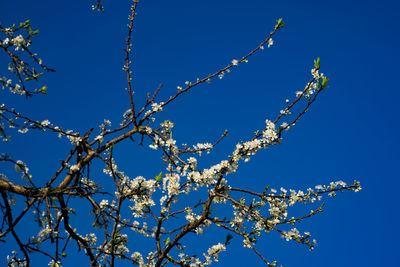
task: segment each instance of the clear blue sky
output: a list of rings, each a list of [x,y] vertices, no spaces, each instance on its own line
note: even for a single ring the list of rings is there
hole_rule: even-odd
[[[335,180],[343,180],[350,183],[355,179],[360,180],[364,189],[359,193],[346,192],[326,201],[325,212],[298,226],[301,231],[310,231],[320,244],[312,253],[306,247],[285,241],[275,234],[265,236],[258,246],[267,258],[277,260],[286,266],[398,266],[399,235],[398,197],[400,160],[398,102],[400,98],[399,77],[400,4],[395,0],[368,1],[313,1],[215,0],[193,1],[152,1],[140,0],[133,38],[134,86],[138,103],[144,103],[146,93],[154,90],[161,83],[165,84],[160,98],[165,98],[176,91],[176,86],[210,73],[238,58],[258,44],[273,27],[277,18],[282,17],[286,25],[274,38],[274,46],[250,58],[249,63],[235,69],[223,79],[198,87],[168,108],[159,121],[167,118],[176,123],[175,135],[179,143],[212,142],[227,128],[231,133],[208,162],[216,162],[232,151],[233,144],[252,136],[254,131],[263,127],[265,119],[274,117],[284,105],[285,98],[293,98],[295,91],[302,89],[310,77],[313,59],[321,57],[321,71],[331,78],[329,89],[323,92],[308,114],[284,136],[283,144],[260,153],[230,178],[233,185],[256,189],[266,186],[301,189]],[[99,125],[107,117],[115,126],[120,122],[121,114],[130,107],[125,90],[125,76],[122,70],[124,41],[130,1],[104,1],[105,13],[93,12],[90,7],[95,1],[12,1],[0,0],[0,20],[4,26],[28,19],[41,31],[33,46],[45,62],[58,71],[43,76],[42,83],[48,85],[48,95],[27,100],[2,94],[0,102],[14,103],[17,109],[38,120],[48,119],[68,129],[86,130]],[[45,138],[32,135],[15,138],[12,144],[0,143],[0,152],[8,152],[27,163],[38,184],[52,174],[69,149],[68,142],[49,135]],[[150,177],[162,170],[160,164],[150,163],[161,156],[155,151],[146,152],[127,141],[120,151],[121,164],[131,177],[141,175]],[[250,250],[242,249],[240,239],[234,239],[232,245],[215,266],[262,266],[262,262]],[[5,263],[6,245],[0,243],[0,266]],[[81,258],[67,260],[65,266],[82,265]],[[0,57],[2,75],[6,73],[4,57]],[[199,247],[207,244],[205,237],[196,240]]]

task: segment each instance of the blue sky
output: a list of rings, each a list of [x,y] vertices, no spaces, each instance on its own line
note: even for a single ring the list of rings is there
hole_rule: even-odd
[[[204,163],[217,162],[231,152],[235,144],[252,136],[254,131],[263,127],[265,119],[275,118],[287,98],[294,98],[294,92],[303,88],[309,78],[314,58],[321,57],[321,71],[331,79],[330,85],[299,123],[284,136],[283,144],[261,152],[229,179],[236,186],[257,189],[265,186],[301,189],[341,179],[350,183],[355,179],[360,180],[364,190],[358,193],[347,192],[327,200],[324,212],[297,227],[304,231],[310,231],[320,244],[312,253],[306,247],[286,242],[277,235],[267,235],[258,245],[265,256],[288,266],[396,266],[399,235],[398,228],[399,146],[398,101],[400,94],[398,79],[400,55],[398,51],[400,22],[398,12],[400,5],[397,1],[273,1],[251,0],[245,2],[236,0],[174,1],[150,1],[140,0],[133,38],[134,91],[138,104],[144,103],[147,92],[155,90],[160,83],[165,84],[159,98],[165,99],[187,80],[191,81],[215,71],[245,54],[259,43],[273,28],[276,19],[282,17],[286,26],[274,36],[274,45],[249,59],[249,63],[236,68],[221,80],[197,87],[167,108],[157,121],[169,119],[175,123],[175,136],[179,143],[212,142],[228,128],[229,136]],[[57,71],[44,75],[40,84],[48,85],[48,94],[27,100],[2,93],[1,102],[12,103],[20,111],[38,120],[48,119],[66,128],[84,131],[97,126],[106,118],[118,125],[122,113],[129,108],[123,69],[123,50],[130,1],[104,1],[105,13],[93,12],[90,7],[95,1],[0,1],[0,20],[4,26],[30,19],[34,28],[40,29],[33,46],[45,62]],[[0,143],[0,150],[8,152],[27,163],[39,184],[52,174],[70,149],[67,141],[50,135],[43,137],[33,134],[28,136],[16,136],[11,144]],[[140,175],[152,177],[161,170],[160,155],[127,142],[119,149],[121,165],[133,177]],[[235,240],[216,266],[262,266],[262,262],[250,251],[242,248],[240,239]],[[2,75],[6,73],[6,60],[0,56]],[[199,248],[207,243],[205,236],[195,241]],[[2,248],[0,262],[4,262],[6,253]],[[64,266],[72,266],[75,262],[71,258]]]

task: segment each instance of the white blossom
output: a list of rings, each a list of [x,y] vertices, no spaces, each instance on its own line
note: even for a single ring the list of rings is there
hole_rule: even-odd
[[[272,38],[271,37],[268,41],[268,48],[270,48],[273,44],[274,42]]]
[[[50,121],[46,119],[47,120],[43,120],[41,123],[42,126],[48,126],[50,123]]]
[[[70,168],[71,172],[75,172],[80,170],[80,167],[77,165],[72,165]]]
[[[99,206],[101,210],[102,208],[102,210],[106,208],[109,204],[108,200],[104,200],[104,199],[100,202]]]
[[[161,103],[157,104],[159,103],[154,103],[151,105],[153,112],[158,112],[162,111],[162,105],[164,104],[162,101]]]
[[[16,46],[15,50],[18,50],[24,45],[25,41],[25,40],[22,35],[19,35],[15,37],[16,38],[11,39],[11,43]]]

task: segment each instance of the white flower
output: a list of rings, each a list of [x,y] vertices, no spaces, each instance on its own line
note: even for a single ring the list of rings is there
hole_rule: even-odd
[[[250,243],[247,239],[244,239],[243,242],[243,247],[248,248],[252,248],[251,244]]]
[[[127,119],[132,117],[132,113],[131,109],[126,110],[123,114],[123,116],[126,120]]]
[[[18,173],[22,170],[20,169],[24,169],[24,163],[20,160],[19,160],[15,163],[14,167],[16,172]]]
[[[99,205],[100,209],[102,209],[102,210],[108,206],[109,204],[108,200],[102,200]]]
[[[238,63],[239,61],[235,59],[234,60],[233,58],[232,63],[234,66],[238,65]]]
[[[3,40],[2,43],[3,45],[7,45],[9,42],[9,38],[7,38]]]
[[[159,112],[162,111],[162,105],[165,103],[161,102],[160,104],[156,103],[154,103],[150,106],[152,106],[152,110],[155,112]]]
[[[146,125],[145,130],[146,134],[150,135],[152,132],[152,128],[147,126]]]
[[[25,40],[22,35],[18,35],[18,36],[12,39],[11,42],[12,44],[16,46],[15,50],[19,50],[22,46],[23,45],[24,45]]]
[[[97,141],[99,141],[101,144],[103,141],[103,135],[100,135],[96,136],[94,140]]]
[[[62,266],[60,262],[52,260],[50,260],[52,261],[48,263],[48,266],[53,267],[61,267]]]
[[[268,48],[272,46],[274,42],[272,38],[271,37],[268,41]]]
[[[41,122],[42,126],[48,126],[50,123],[50,121],[46,119],[47,120],[44,120]]]
[[[28,128],[22,128],[24,129],[19,129],[18,132],[22,134],[24,134],[28,132]]]
[[[226,248],[224,244],[219,243],[215,245],[214,245],[210,248],[209,248],[207,252],[209,256],[214,258],[214,261],[218,262],[218,254],[221,252],[226,250]]]
[[[167,147],[170,147],[175,145],[176,141],[177,140],[169,139],[168,139],[165,144]]]
[[[77,165],[73,165],[70,167],[70,171],[73,172],[79,171],[80,169]]]

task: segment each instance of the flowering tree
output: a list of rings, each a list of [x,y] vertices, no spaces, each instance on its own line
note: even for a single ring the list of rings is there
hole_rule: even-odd
[[[158,100],[161,84],[153,93],[149,94],[143,106],[136,105],[132,86],[131,53],[133,26],[138,1],[134,0],[131,8],[126,41],[124,69],[126,74],[127,94],[129,106],[117,127],[112,127],[110,120],[104,120],[98,132],[93,128],[82,134],[74,130],[66,130],[46,119],[37,119],[21,113],[6,104],[0,105],[0,134],[4,142],[11,141],[11,134],[26,134],[30,130],[42,133],[50,132],[71,141],[71,151],[61,162],[52,176],[38,184],[23,161],[14,159],[9,153],[0,154],[0,160],[4,166],[10,166],[16,170],[11,174],[0,174],[0,205],[2,220],[0,231],[0,241],[15,243],[16,247],[8,257],[8,266],[31,266],[33,252],[47,258],[50,266],[61,266],[68,247],[75,246],[88,257],[87,266],[116,266],[118,261],[125,261],[142,266],[162,266],[170,263],[181,266],[204,266],[218,260],[219,253],[226,251],[235,235],[240,238],[245,248],[250,248],[267,266],[276,266],[277,262],[265,258],[256,247],[257,240],[268,232],[278,232],[284,239],[303,244],[312,250],[316,244],[308,231],[303,233],[292,226],[321,212],[323,205],[300,216],[293,217],[288,215],[288,207],[301,203],[320,202],[324,195],[332,197],[345,190],[358,191],[362,189],[358,181],[348,185],[342,181],[333,182],[328,185],[318,185],[305,191],[281,188],[277,190],[267,187],[260,191],[247,190],[245,184],[241,187],[230,186],[229,174],[236,172],[239,166],[261,150],[280,143],[285,132],[292,128],[307,111],[327,85],[329,80],[320,70],[320,59],[315,59],[309,80],[302,90],[295,92],[275,118],[265,121],[265,127],[255,132],[254,136],[240,142],[230,151],[227,158],[207,168],[199,168],[197,163],[205,153],[209,154],[227,135],[227,130],[212,143],[180,144],[172,137],[174,123],[168,120],[161,123],[156,122],[158,115],[178,98],[201,84],[222,78],[233,69],[247,62],[248,58],[273,45],[273,37],[285,24],[279,18],[272,31],[251,51],[209,75],[176,87],[177,91],[166,99]],[[10,59],[8,67],[13,76],[0,78],[1,87],[13,93],[28,98],[38,94],[46,94],[47,86],[31,89],[30,81],[39,79],[42,73],[54,71],[45,65],[36,53],[30,50],[30,44],[39,31],[33,30],[29,20],[19,24],[6,27],[0,24],[0,47]],[[155,177],[130,176],[118,168],[114,149],[125,139],[138,140],[139,144],[159,151],[166,168]],[[186,237],[208,231],[212,227],[226,233],[224,239],[199,253]],[[80,216],[79,209],[82,205],[88,205],[92,211],[92,233],[82,233],[77,225],[72,224],[72,217]],[[102,184],[103,179],[92,177],[90,168],[98,168],[100,162],[104,167],[103,173],[113,185],[113,189]],[[35,221],[37,227],[27,237],[18,232],[18,225],[25,220]],[[136,235],[143,235],[152,241],[153,247],[142,248],[132,241]],[[99,0],[93,9],[104,11]],[[16,173],[21,173],[24,183],[15,177]]]

